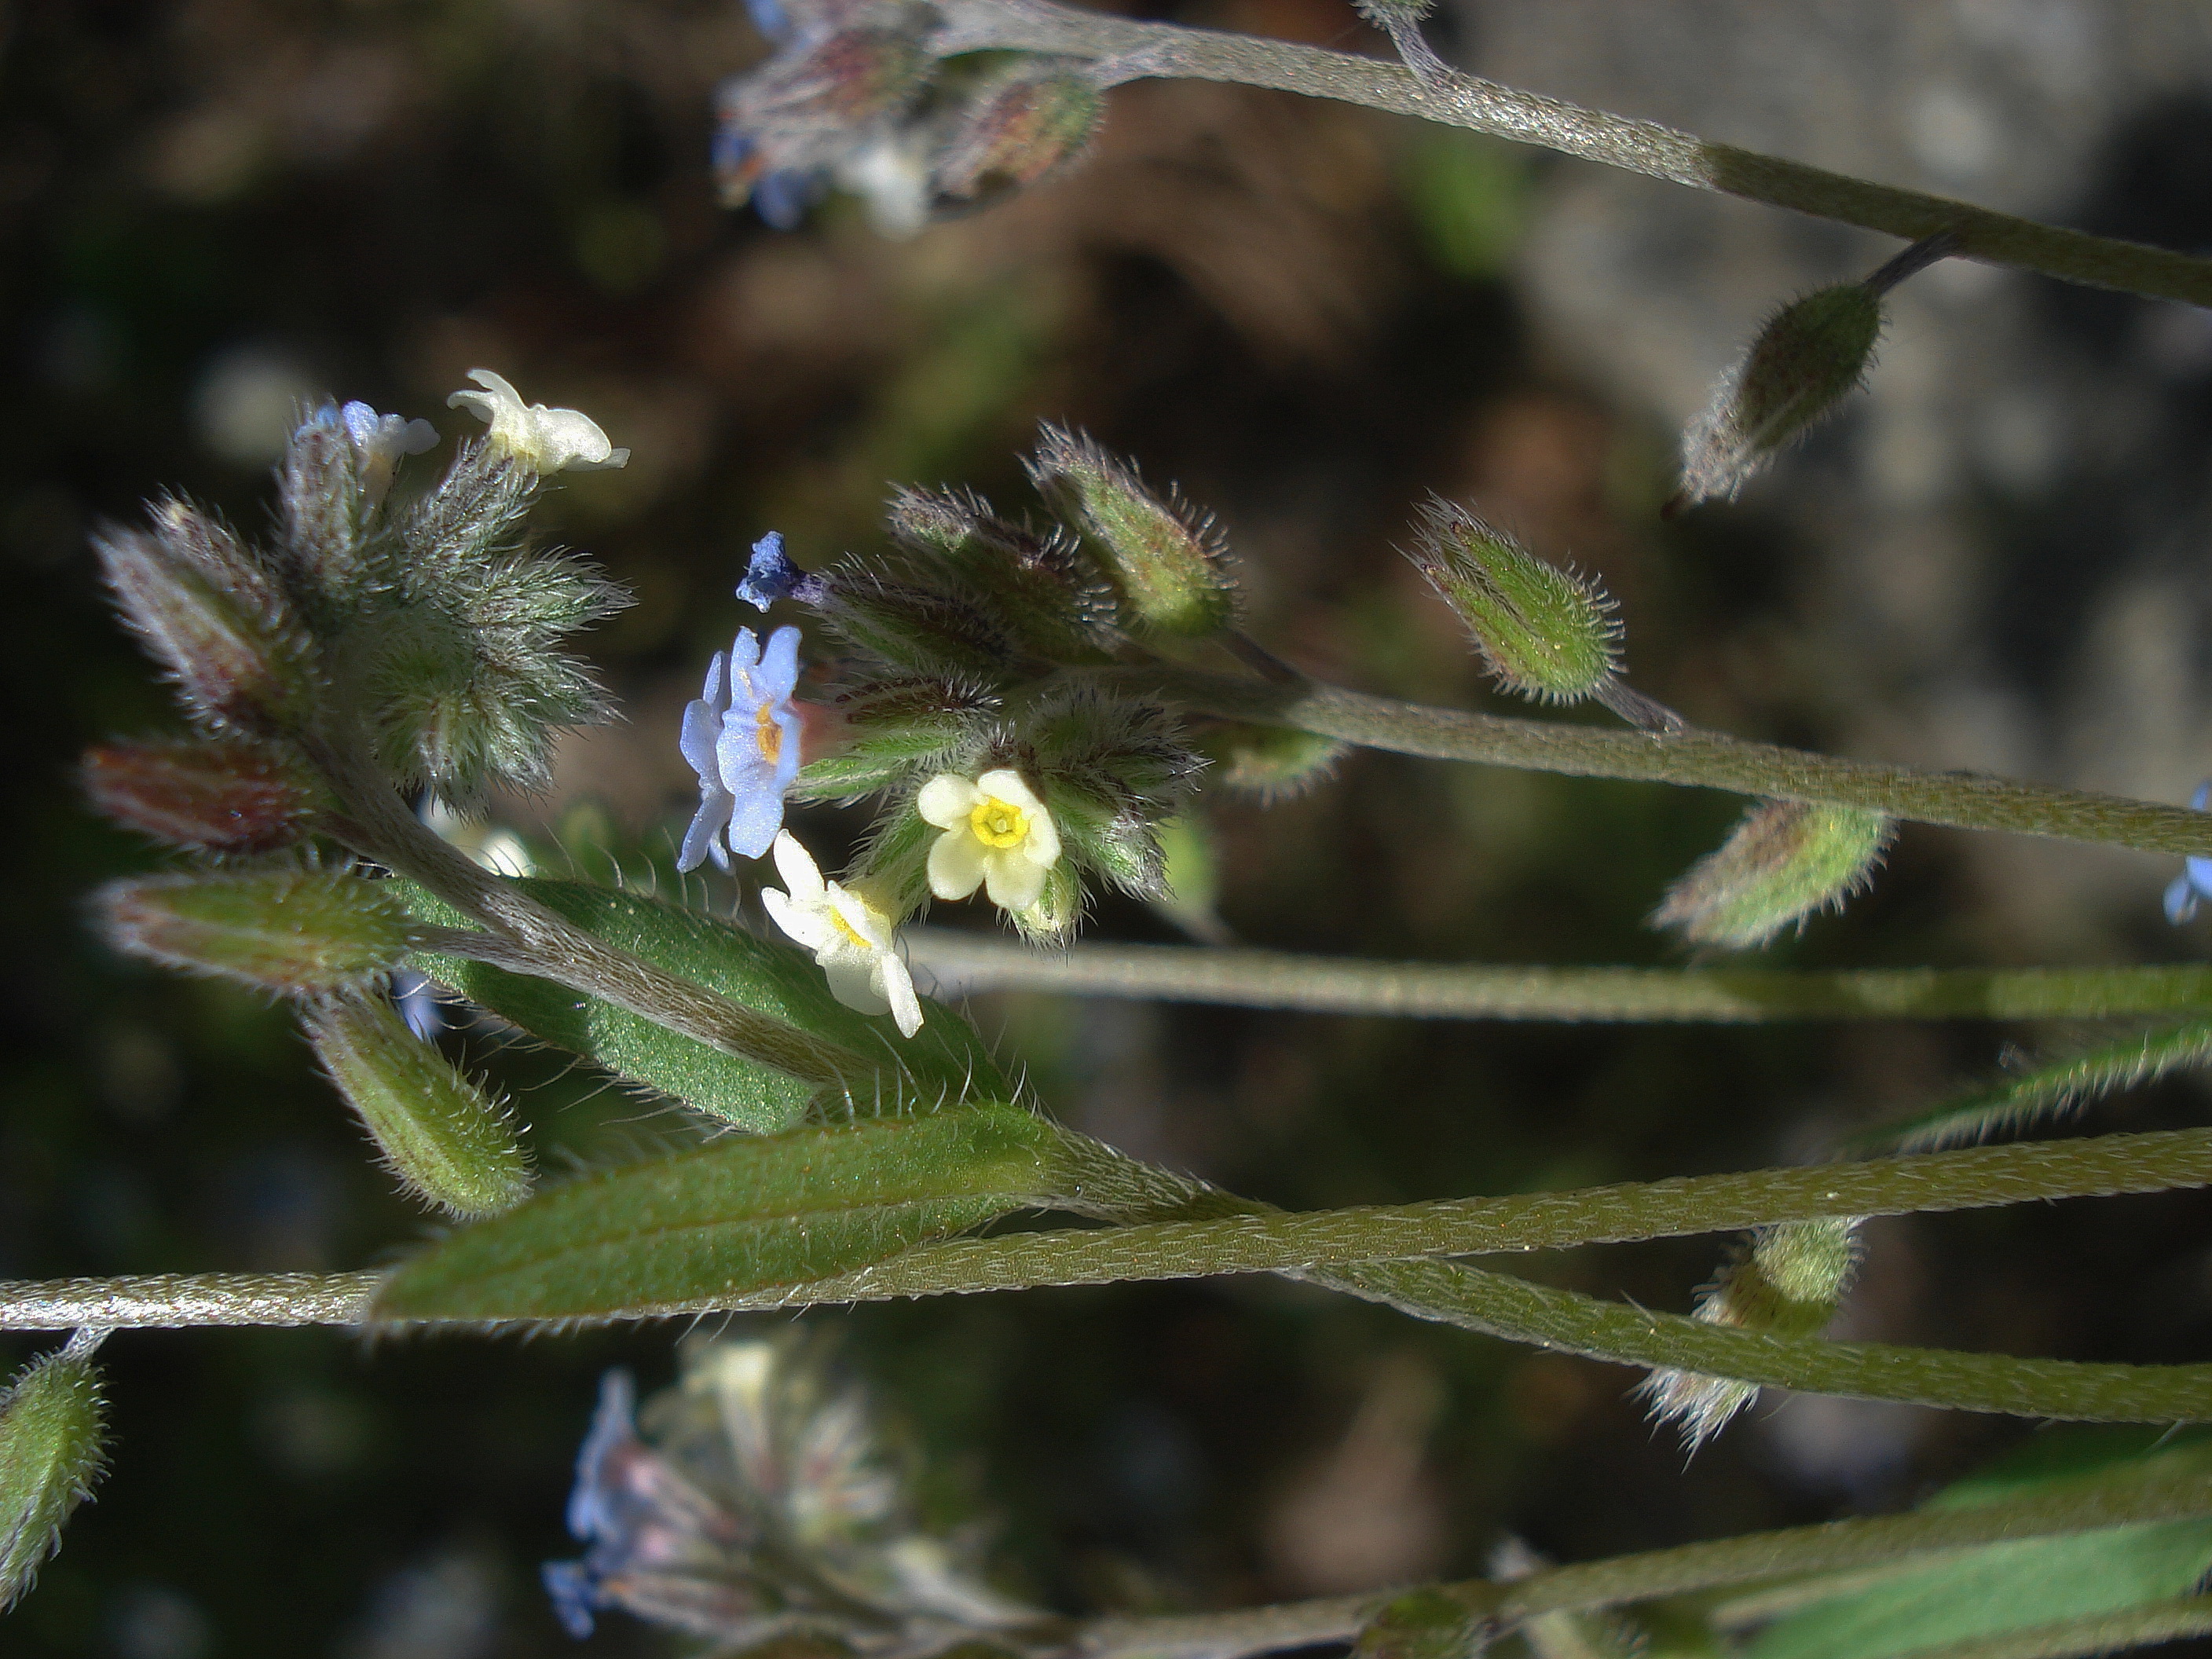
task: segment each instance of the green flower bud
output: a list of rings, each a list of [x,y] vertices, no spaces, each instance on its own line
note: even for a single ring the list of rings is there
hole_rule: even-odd
[[[1691,942],[1739,949],[1756,948],[1790,923],[1800,925],[1817,909],[1836,907],[1866,886],[1894,830],[1894,822],[1885,815],[1863,809],[1790,801],[1765,801],[1753,806],[1721,848],[1700,860],[1674,884],[1650,920],[1652,926],[1676,928]]]
[[[1339,739],[1293,728],[1222,721],[1201,728],[1192,734],[1195,745],[1213,766],[1208,781],[1255,796],[1264,804],[1295,799],[1328,777],[1348,746]]]
[[[380,884],[350,874],[296,869],[240,875],[157,877],[113,882],[95,894],[94,904],[107,936],[120,949],[181,969],[219,975],[289,996],[315,994],[366,987],[396,963],[406,948],[408,916],[401,903]]]
[[[299,840],[322,800],[322,789],[313,775],[280,750],[245,739],[218,741],[145,742],[118,744],[90,750],[83,758],[82,774],[87,793],[96,810],[122,824],[171,844],[221,854],[267,852]]]
[[[1165,502],[1146,488],[1133,467],[1109,456],[1086,435],[1048,425],[1027,467],[1036,485],[1061,519],[1097,552],[1124,601],[1125,619],[1136,630],[1190,637],[1209,637],[1233,626],[1237,598],[1228,555],[1210,520],[1172,495]]]
[[[337,1089],[357,1111],[390,1170],[408,1193],[462,1218],[496,1214],[518,1204],[530,1191],[532,1174],[508,1111],[410,1030],[390,1003],[376,999],[332,1000],[313,1008],[305,1022],[311,1043]]]
[[[1104,116],[1104,95],[1091,77],[1045,59],[1030,58],[1013,61],[982,82],[969,100],[949,144],[936,165],[933,185],[938,194],[969,200],[1005,193],[1036,182],[1075,163],[1086,151]]]
[[[1468,629],[1490,673],[1505,688],[1534,700],[1567,703],[1600,694],[1611,685],[1620,666],[1613,603],[1596,584],[1553,565],[1458,506],[1438,499],[1424,509],[1416,549],[1409,556]]]
[[[1742,360],[1721,381],[1708,408],[1687,424],[1681,439],[1682,470],[1678,491],[1667,506],[1669,513],[1714,497],[1730,499],[1774,454],[1832,411],[1844,397],[1862,386],[1885,320],[1881,294],[1869,283],[1852,283],[1819,289],[1783,308],[1768,321]]]
[[[186,711],[205,726],[252,732],[279,731],[297,726],[307,714],[312,678],[310,649],[289,626],[287,612],[267,579],[222,526],[175,501],[157,507],[158,536],[112,528],[94,538],[102,572],[127,625],[172,676]]]
[[[1092,663],[1109,661],[1115,640],[1113,595],[1095,563],[1075,537],[1060,530],[1043,536],[994,514],[987,502],[968,491],[929,492],[902,488],[892,501],[886,522],[895,541],[921,573],[941,572],[969,585],[1022,645],[1051,662]]]
[[[896,580],[848,562],[827,571],[823,594],[815,608],[848,644],[890,665],[923,674],[1003,680],[1023,654],[1004,627],[973,597],[938,585]]]
[[[106,1332],[79,1331],[62,1349],[33,1360],[15,1376],[0,1404],[0,1612],[12,1606],[30,1587],[40,1565],[58,1548],[61,1528],[77,1504],[85,1499],[104,1468],[104,1425],[99,1374],[90,1358]]]
[[[846,799],[886,787],[915,769],[925,769],[975,742],[988,730],[1000,706],[1000,698],[975,681],[919,676],[866,684],[841,695],[833,706],[845,739],[844,747],[806,763],[794,787],[803,799]]]
[[[1702,1290],[1692,1316],[1704,1322],[1797,1340],[1818,1335],[1832,1321],[1856,1273],[1863,1252],[1857,1218],[1826,1218],[1761,1227],[1715,1280]],[[1658,1368],[1638,1387],[1656,1419],[1675,1424],[1693,1451],[1758,1396],[1755,1383]]]

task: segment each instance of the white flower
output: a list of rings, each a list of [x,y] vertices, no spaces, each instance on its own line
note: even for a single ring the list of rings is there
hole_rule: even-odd
[[[763,890],[761,900],[779,929],[814,953],[838,1002],[866,1014],[891,1013],[902,1036],[911,1037],[924,1020],[906,963],[897,952],[895,927],[888,915],[836,882],[825,882],[808,852],[787,830],[778,833],[771,851],[788,890]]]
[[[972,780],[955,774],[939,774],[921,788],[915,804],[924,821],[944,830],[931,849],[927,867],[932,891],[941,899],[964,899],[982,884],[991,902],[1009,911],[1025,910],[1040,898],[1048,872],[1060,856],[1060,837],[1048,811],[1015,769],[999,768]]]
[[[458,391],[448,398],[448,407],[467,407],[489,423],[488,442],[520,464],[541,473],[620,468],[628,463],[629,449],[615,449],[597,423],[578,410],[526,404],[511,384],[490,369],[475,368],[468,375],[485,391]]]

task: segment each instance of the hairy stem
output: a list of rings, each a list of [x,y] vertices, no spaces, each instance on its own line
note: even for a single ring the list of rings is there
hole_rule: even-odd
[[[1310,681],[1297,685],[1265,683],[1166,665],[1071,672],[1199,713],[1299,729],[1391,752],[1575,775],[1713,787],[1751,795],[1867,808],[1933,824],[2011,832],[2175,854],[2212,854],[2212,815],[2154,802],[2059,788],[1969,772],[1937,773],[1838,758],[1695,729],[1665,735],[1486,715],[1399,702]]]
[[[345,811],[329,819],[329,829],[349,845],[478,921],[492,933],[469,954],[586,993],[716,1049],[744,1057],[812,1082],[850,1088],[874,1077],[878,1068],[869,1058],[742,1006],[599,939],[462,854],[409,812],[373,765],[341,744],[316,744],[313,757],[342,800]],[[449,943],[470,936],[435,933]]]
[[[1241,83],[1347,102],[1524,143],[1683,185],[1730,195],[1917,241],[1945,231],[1956,238],[1955,257],[2036,270],[2069,281],[2212,307],[2212,260],[2033,222],[1920,191],[1882,185],[1698,137],[1657,124],[1587,109],[1456,72],[1425,78],[1395,64],[1291,43],[1106,15],[1040,0],[939,0],[947,24],[934,46],[942,55],[982,50],[1021,50],[1115,61],[1121,78],[1185,78]]]
[[[1442,1587],[1475,1613],[1503,1625],[1550,1613],[1591,1611],[1736,1584],[1877,1565],[1941,1552],[2212,1513],[2212,1476],[2193,1458],[2181,1467],[2045,1490],[2024,1498],[1966,1508],[1846,1520],[1543,1569],[1508,1583],[1477,1579]],[[1396,1592],[1322,1599],[1180,1618],[1103,1618],[1084,1626],[1079,1645],[1087,1654],[1173,1656],[1237,1650],[1253,1652],[1351,1638]],[[2154,1616],[2143,1628],[2164,1630],[2177,1612],[2203,1620],[2209,1603],[2191,1597],[2109,1617]],[[2087,1648],[2054,1646],[2020,1650],[2023,1654],[2090,1651]]]
[[[991,935],[941,927],[917,927],[902,933],[913,965],[935,975],[943,995],[1007,989],[1394,1017],[1636,1023],[1685,1022],[1740,1024],[1814,1019],[1917,1018],[2079,1018],[2203,1011],[2212,1007],[2212,968],[2197,964],[2125,968],[1804,971],[1757,969],[1569,968],[1446,964],[1330,958],[1258,950],[1083,944],[1047,952]]]

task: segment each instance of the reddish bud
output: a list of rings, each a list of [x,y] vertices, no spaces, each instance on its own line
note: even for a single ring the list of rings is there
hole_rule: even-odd
[[[983,84],[974,97],[936,170],[935,186],[940,194],[968,199],[1031,184],[1079,159],[1102,122],[1104,106],[1103,93],[1088,76],[1064,70],[1040,70],[1036,64],[1018,63]]]
[[[201,741],[120,743],[91,750],[83,757],[82,776],[92,805],[105,816],[133,830],[174,845],[222,854],[271,851],[300,839],[319,803],[319,791],[305,770],[276,749],[244,740]]]
[[[167,503],[161,538],[114,529],[96,538],[95,550],[125,619],[154,657],[171,672],[188,712],[208,724],[264,731],[294,724],[303,712],[307,687],[305,648],[286,626],[281,605],[261,576],[242,560],[226,565],[220,540],[198,538],[183,552],[168,521],[173,516],[193,532],[219,528],[175,503]]]
[[[94,896],[108,938],[120,949],[174,968],[222,976],[287,995],[328,994],[366,987],[391,968],[405,951],[409,917],[386,885],[350,874],[296,869],[234,876],[153,878],[112,883]]]

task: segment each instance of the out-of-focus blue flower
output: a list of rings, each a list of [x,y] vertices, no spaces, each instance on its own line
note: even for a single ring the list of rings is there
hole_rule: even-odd
[[[2193,918],[2201,899],[2212,897],[2212,857],[2190,856],[2185,860],[2185,871],[2166,888],[2163,904],[2169,921],[2178,926]],[[2199,785],[2190,802],[2191,808],[2203,812],[2212,799],[2212,779]]]
[[[800,720],[789,703],[798,675],[799,629],[786,626],[773,632],[764,652],[751,629],[739,629],[729,653],[717,653],[710,664],[701,698],[686,705],[680,736],[680,752],[699,776],[702,800],[680,847],[677,867],[688,872],[711,855],[720,867],[728,870],[732,854],[754,859],[767,852],[782,825],[783,798],[800,764]]]
[[[343,430],[355,453],[363,490],[371,507],[380,501],[388,491],[400,459],[424,453],[439,441],[436,429],[427,421],[380,413],[365,403],[351,400],[342,406],[325,403],[307,416],[306,426]]]
[[[391,978],[391,994],[404,1022],[416,1037],[427,1042],[434,1042],[447,1024],[434,987],[428,979],[411,969],[403,966],[393,969]]]
[[[562,1626],[579,1640],[592,1634],[596,1611],[617,1607],[702,1634],[720,1634],[748,1620],[755,1599],[732,1566],[732,1557],[750,1541],[751,1529],[744,1521],[710,1498],[637,1437],[634,1420],[634,1389],[627,1372],[607,1373],[592,1425],[580,1452],[566,1520],[572,1535],[590,1546],[583,1559],[544,1564],[542,1577]]]
[[[787,557],[782,534],[771,531],[753,544],[746,574],[736,588],[736,596],[765,613],[775,601],[792,597],[805,604],[817,604],[826,594],[827,585],[822,577],[801,570]]]
[[[791,32],[792,22],[789,14],[778,0],[746,0],[746,9],[756,29],[771,43],[781,41]]]

